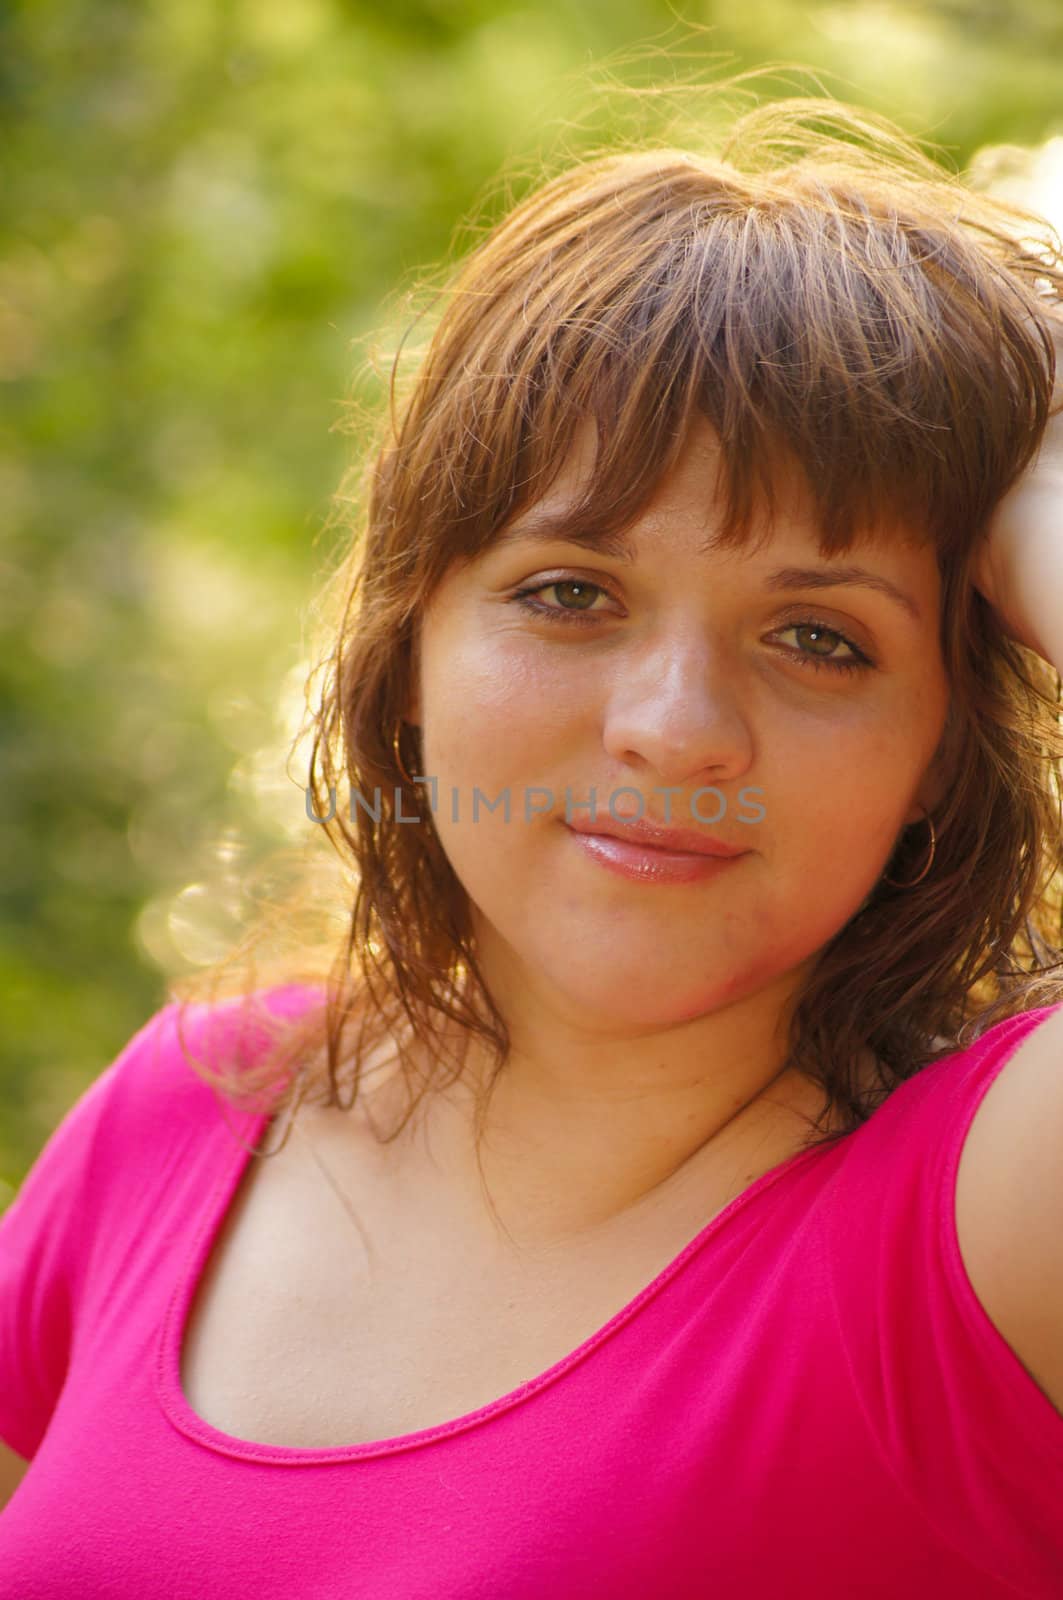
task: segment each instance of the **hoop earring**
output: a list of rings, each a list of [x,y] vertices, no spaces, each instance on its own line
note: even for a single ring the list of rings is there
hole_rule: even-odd
[[[408,772],[403,762],[400,749],[400,742],[403,729],[405,724],[400,722],[392,741],[392,751],[397,765],[405,781],[413,788],[415,782]]]
[[[904,883],[900,883],[884,874],[883,881],[894,887],[906,889],[914,886],[923,880],[929,871],[934,858],[936,847],[936,834],[931,816],[924,808],[924,817],[930,829],[930,852],[926,863],[920,874],[916,878]]]

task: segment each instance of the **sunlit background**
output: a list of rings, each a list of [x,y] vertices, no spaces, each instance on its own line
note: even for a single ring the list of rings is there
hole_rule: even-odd
[[[464,247],[459,222],[498,215],[503,167],[516,198],[561,139],[574,154],[606,139],[617,117],[653,116],[653,96],[626,104],[603,85],[665,86],[700,69],[719,75],[778,61],[801,63],[833,94],[890,116],[1007,195],[1037,207],[1063,229],[1063,13],[1056,0],[822,5],[596,0],[506,6],[495,0],[153,0],[68,0],[45,6],[10,0],[0,15],[0,104],[3,120],[0,261],[0,623],[3,627],[0,992],[0,1208],[70,1104],[166,998],[166,979],[219,957],[239,931],[248,866],[307,829],[303,790],[284,764],[303,709],[304,611],[333,548],[322,529],[356,439],[339,430],[349,396],[371,407],[382,393],[369,354],[387,303],[422,270]],[[816,93],[813,83],[782,72],[756,94]]]

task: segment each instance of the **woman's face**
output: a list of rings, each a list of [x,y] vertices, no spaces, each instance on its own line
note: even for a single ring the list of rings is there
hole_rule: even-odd
[[[435,829],[468,897],[487,979],[580,1018],[637,1031],[696,1018],[801,971],[857,911],[883,871],[901,828],[941,797],[935,757],[949,705],[938,634],[940,582],[933,550],[910,543],[859,544],[843,556],[824,562],[801,494],[780,499],[773,539],[756,552],[712,552],[715,434],[699,423],[677,468],[627,535],[634,547],[631,562],[555,538],[546,544],[520,532],[521,524],[573,501],[592,460],[593,432],[585,431],[548,496],[472,564],[450,571],[421,622],[417,692],[407,714],[422,727],[423,775],[435,779]],[[617,813],[699,830],[746,852],[710,875],[686,881],[633,880],[596,860],[565,819],[587,819],[592,788],[599,818]],[[883,582],[792,586],[774,574],[797,567],[828,575],[858,565]],[[534,585],[534,613],[513,596]]]

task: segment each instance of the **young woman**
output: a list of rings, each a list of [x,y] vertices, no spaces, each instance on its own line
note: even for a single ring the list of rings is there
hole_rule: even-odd
[[[1063,1590],[1063,999],[1060,943],[1059,674],[1063,661],[1063,421],[1053,409],[1063,258],[1028,238],[1029,214],[970,190],[884,120],[835,102],[790,100],[747,112],[720,153],[630,150],[569,167],[515,207],[457,267],[424,359],[394,399],[368,473],[365,509],[331,590],[333,629],[306,804],[337,850],[352,903],[316,946],[311,886],[285,908],[291,945],[224,998],[184,982],[62,1121],[0,1225],[0,1435],[11,1500],[0,1521],[0,1596],[517,1597],[1059,1595]],[[277,937],[281,919],[266,916],[238,958]]]

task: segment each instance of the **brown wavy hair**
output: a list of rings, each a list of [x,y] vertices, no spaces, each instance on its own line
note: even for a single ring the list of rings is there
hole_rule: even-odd
[[[272,1044],[251,1063],[188,1058],[228,1098],[293,1114],[304,1098],[349,1107],[379,1045],[395,1047],[408,1103],[394,1139],[426,1092],[463,1068],[461,1042],[480,1036],[495,1062],[477,1118],[508,1056],[508,1031],[479,970],[467,898],[442,849],[418,777],[417,731],[401,724],[414,679],[419,618],[451,564],[479,556],[515,514],[550,488],[580,419],[595,419],[600,450],[580,517],[603,532],[634,520],[678,458],[691,420],[706,417],[722,442],[720,548],[747,548],[761,496],[773,510],[776,472],[800,463],[814,498],[824,556],[836,555],[865,533],[900,525],[933,542],[942,576],[940,638],[952,696],[946,732],[952,778],[938,816],[932,870],[910,889],[880,883],[822,951],[791,1018],[791,1059],[841,1115],[833,1140],[857,1128],[896,1085],[1001,1018],[1063,999],[1059,677],[1050,664],[1009,638],[969,577],[977,545],[995,506],[1033,460],[1050,417],[1063,312],[1061,239],[1040,215],[979,191],[886,118],[830,97],[777,99],[736,116],[718,150],[634,145],[571,162],[511,208],[423,296],[432,334],[410,362],[402,339],[374,439],[340,484],[330,525],[342,534],[342,549],[315,605],[324,641],[305,694],[312,742],[306,786],[309,838],[287,892],[259,906],[243,938],[222,963],[170,982],[179,1009],[236,995],[266,1023]],[[266,988],[309,983],[321,992],[296,1020],[273,1024],[261,1007]],[[905,832],[883,871],[907,883],[926,860],[927,832]],[[854,1065],[869,1048],[882,1067],[877,1089],[860,1089]],[[431,1064],[419,1082],[414,1040]],[[323,835],[335,853],[325,882]]]

